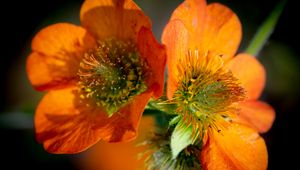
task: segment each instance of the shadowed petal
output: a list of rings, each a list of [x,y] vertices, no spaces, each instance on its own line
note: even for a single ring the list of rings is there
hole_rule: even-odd
[[[140,121],[143,112],[146,106],[146,105],[153,94],[153,92],[149,90],[135,97],[134,98],[131,103],[129,103],[118,112],[120,113],[115,113],[113,117],[114,121],[112,121],[110,126],[113,126],[115,131],[113,135],[105,141],[113,142],[128,141],[134,140],[137,135],[137,131]]]
[[[237,124],[233,124],[223,130],[219,133],[215,131],[210,135],[206,144],[205,144],[201,153],[201,160],[202,166],[204,170],[215,170],[219,169],[226,170],[264,170],[267,168],[268,158],[266,146],[264,140],[258,135],[256,131],[248,127],[241,125]]]
[[[166,55],[165,46],[162,45],[157,42],[152,32],[148,29],[144,27],[140,30],[138,38],[138,46],[141,57],[145,58],[149,67],[150,71],[149,77],[148,78],[147,83],[149,86],[154,92],[154,96],[157,98],[161,96],[163,92],[164,82],[164,72],[166,61]]]
[[[131,39],[136,40],[138,32],[142,27],[151,28],[151,23],[148,17],[144,15],[140,8],[131,0],[86,0],[83,4],[80,13],[80,18],[83,26],[99,39],[114,37],[115,38],[124,40]]]
[[[43,143],[46,150],[52,153],[77,153],[86,149],[100,140],[112,142],[127,141],[133,139],[136,135],[136,130],[138,126],[141,115],[145,106],[151,95],[151,93],[144,93],[136,97],[134,101],[126,106],[118,113],[115,113],[110,119],[101,109],[86,101],[81,99],[76,88],[69,88],[67,89],[51,91],[46,94],[40,103],[36,111],[35,120],[36,137],[39,142]]]

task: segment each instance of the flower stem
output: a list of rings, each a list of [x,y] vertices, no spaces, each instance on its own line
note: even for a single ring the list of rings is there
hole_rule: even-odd
[[[287,1],[288,0],[281,0],[274,9],[269,16],[260,27],[254,37],[251,41],[250,44],[246,50],[246,52],[255,56],[257,56],[263,47],[266,43],[268,39],[273,32],[279,18],[282,12]]]

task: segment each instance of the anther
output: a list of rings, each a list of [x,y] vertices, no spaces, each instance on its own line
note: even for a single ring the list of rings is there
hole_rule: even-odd
[[[119,41],[112,39],[98,42],[98,47],[88,53],[85,54],[80,65],[78,73],[81,82],[78,83],[82,90],[81,98],[88,98],[94,100],[96,105],[100,107],[103,107],[110,116],[133,99],[133,97],[145,91],[146,89],[145,81],[147,69],[147,63],[141,59],[134,43],[130,41]]]

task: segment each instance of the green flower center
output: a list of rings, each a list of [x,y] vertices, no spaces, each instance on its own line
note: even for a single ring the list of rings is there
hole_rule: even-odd
[[[140,56],[134,42],[130,41],[120,41],[113,39],[98,42],[98,47],[86,54],[80,64],[80,68],[78,72],[80,79],[79,85],[82,93],[81,98],[92,98],[99,107],[103,107],[110,117],[134,98],[133,97],[146,91],[147,87],[145,83],[146,73],[148,67],[145,61]]]
[[[179,71],[179,81],[178,88],[174,95],[174,100],[177,105],[177,112],[186,120],[186,124],[188,125],[192,124],[197,133],[209,127],[213,127],[219,130],[216,124],[219,119],[225,120],[230,118],[230,114],[235,113],[236,109],[232,104],[244,100],[244,90],[230,71],[229,71],[224,67],[222,58],[219,56],[211,56],[207,53],[199,57],[198,49],[194,51],[189,51],[188,55],[179,61],[178,69]]]

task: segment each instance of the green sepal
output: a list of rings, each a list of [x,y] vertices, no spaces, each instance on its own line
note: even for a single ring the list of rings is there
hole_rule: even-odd
[[[181,151],[185,149],[188,146],[194,143],[193,130],[192,125],[186,126],[186,125],[179,122],[176,126],[171,136],[171,143],[172,159],[175,159]]]

